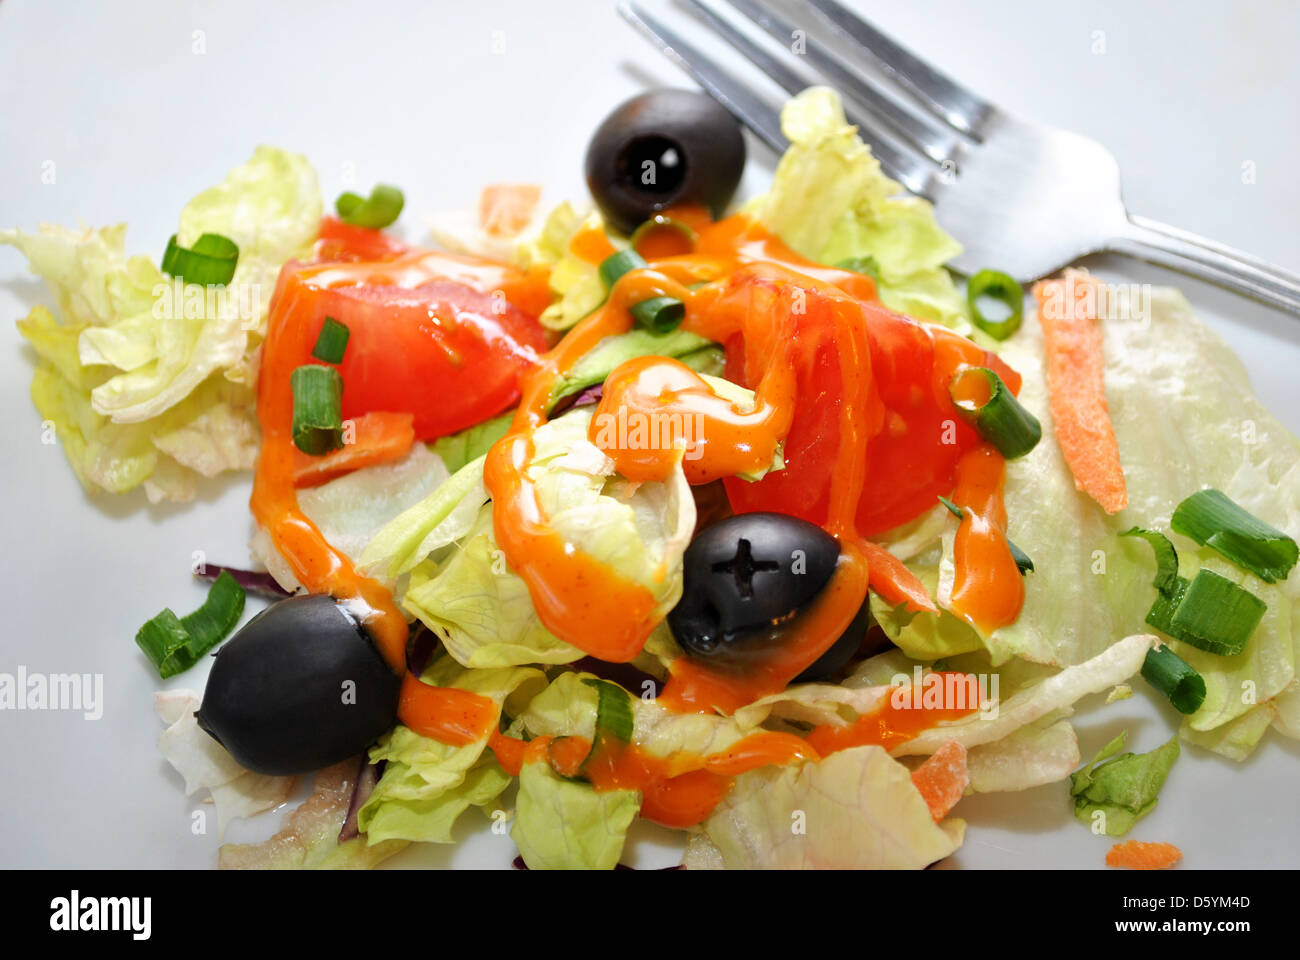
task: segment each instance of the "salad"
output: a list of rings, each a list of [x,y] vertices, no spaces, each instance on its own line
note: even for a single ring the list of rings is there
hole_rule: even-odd
[[[433,244],[411,244],[392,231],[405,202],[395,186],[341,195],[328,214],[306,158],[267,146],[187,205],[161,261],[125,254],[124,227],[0,232],[52,289],[57,310],[36,307],[17,326],[38,356],[31,397],[87,490],[183,502],[224,471],[252,471],[250,556],[195,570],[213,583],[201,609],[152,615],[134,640],[165,681],[214,656],[205,689],[159,691],[160,751],[225,824],[280,807],[308,777],[311,791],[266,843],[222,845],[221,867],[372,867],[415,843],[450,843],[463,817],[508,833],[525,868],[615,868],[638,817],[683,833],[686,868],[926,868],[963,844],[962,797],[1055,784],[1081,826],[1116,839],[1106,863],[1147,869],[1178,863],[1177,837],[1143,837],[1140,827],[1183,748],[1245,760],[1268,733],[1300,738],[1300,681],[1296,680],[1300,443],[1257,402],[1240,363],[1173,289],[1116,289],[1077,269],[1025,290],[993,265],[959,285],[944,265],[961,250],[926,203],[886,177],[830,89],[812,87],[788,103],[781,118],[789,144],[766,193],[735,205],[746,145],[734,120],[703,94],[654,90],[617,107],[595,132],[584,161],[591,199],[548,206],[538,185],[488,185],[473,211],[436,218]],[[1121,734],[1085,764],[1070,719],[1077,705],[1152,697],[1178,719],[1162,748],[1134,754]],[[238,630],[249,593],[273,601]]]

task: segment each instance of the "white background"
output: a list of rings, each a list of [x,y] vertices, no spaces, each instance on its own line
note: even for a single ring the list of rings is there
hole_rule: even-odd
[[[327,203],[341,190],[349,164],[359,185],[388,181],[406,189],[405,231],[418,240],[429,215],[474,205],[480,185],[500,181],[542,181],[550,199],[582,199],[581,162],[589,133],[612,106],[646,86],[690,83],[619,19],[607,0],[491,2],[43,2],[8,0],[0,5],[0,226],[129,222],[128,250],[159,256],[186,200],[266,142],[303,152],[316,164]],[[0,577],[11,597],[0,645],[0,669],[104,674],[106,713],[97,723],[63,713],[0,713],[0,866],[208,866],[215,863],[216,837],[190,834],[191,802],[156,751],[152,693],[160,684],[131,641],[137,626],[165,605],[191,610],[204,596],[187,574],[192,551],[238,566],[246,560],[248,478],[210,484],[189,507],[149,507],[141,494],[116,498],[83,494],[58,447],[44,446],[27,391],[33,359],[10,323],[46,297],[15,251],[0,247],[0,490],[4,491]],[[1130,208],[1300,270],[1300,192],[1297,187],[1300,6],[1280,0],[1180,3],[913,2],[857,4],[887,31],[990,99],[1019,114],[1093,135],[1117,153]],[[1300,746],[1273,735],[1244,766],[1185,750],[1155,811],[1132,836],[1180,844],[1188,867],[1300,865],[1295,806],[1300,780]],[[1109,843],[1070,818],[1063,785],[1020,794],[966,799],[956,811],[971,822],[966,845],[951,862],[965,866],[1099,867]],[[1189,281],[1182,285],[1196,306],[1243,354],[1264,401],[1295,430],[1300,321]],[[1086,758],[1125,725],[1133,748],[1146,751],[1168,738],[1175,717],[1139,697],[1080,717],[1080,743]],[[422,863],[505,866],[515,854],[509,840],[477,834],[471,842],[423,855]],[[1164,283],[1174,275],[1108,258],[1089,265],[1116,279]],[[671,862],[653,842],[638,838],[624,860],[643,866]],[[756,146],[743,190],[761,189],[772,159]],[[240,839],[266,836],[275,827],[273,814],[231,832]],[[650,1],[679,27],[693,24],[680,10]],[[203,667],[171,684],[201,688]],[[54,161],[56,183],[42,183],[45,162]],[[1245,162],[1254,163],[1256,183],[1242,183]],[[193,51],[200,30],[207,52]]]

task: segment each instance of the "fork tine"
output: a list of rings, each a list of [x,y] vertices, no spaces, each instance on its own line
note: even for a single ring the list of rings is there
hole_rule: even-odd
[[[715,63],[634,3],[621,1],[618,6],[619,14],[697,82],[702,88],[779,155],[790,145],[781,130],[779,112],[757,96],[742,83],[733,78]]]
[[[930,198],[933,192],[935,168],[925,159],[899,146],[897,141],[875,125],[865,123],[863,119],[846,110],[847,120],[870,134],[872,151],[887,174],[913,193]],[[731,24],[720,17],[700,0],[688,0],[692,10],[710,27],[779,85],[793,96],[813,84],[776,57],[761,48]]]
[[[905,142],[920,149],[937,163],[956,162],[959,149],[958,138],[899,104],[877,84],[819,42],[807,43],[800,54],[811,66],[825,76],[843,93],[859,100]],[[727,0],[731,5],[781,43],[790,43],[798,26],[758,0]]]
[[[916,96],[936,115],[953,127],[980,140],[985,123],[998,109],[940,72],[896,43],[869,23],[847,9],[836,0],[799,0],[804,4],[815,8],[826,20],[849,36],[873,58],[884,72]]]

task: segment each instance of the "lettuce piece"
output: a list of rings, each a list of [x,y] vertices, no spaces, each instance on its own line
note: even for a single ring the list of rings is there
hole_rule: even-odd
[[[1120,753],[1126,741],[1126,732],[1121,732],[1095,756],[1091,763],[1071,776],[1071,793],[1074,800],[1074,816],[1087,825],[1098,824],[1107,836],[1123,836],[1139,820],[1156,807],[1158,794],[1180,750],[1177,737],[1153,751],[1144,754]]]
[[[592,213],[572,229],[563,241],[563,253],[552,265],[549,281],[551,291],[559,298],[545,309],[539,319],[543,326],[556,330],[567,330],[598,307],[606,298],[606,291],[598,271],[598,265],[578,256],[569,250],[569,241],[576,232],[587,229],[603,229],[603,223],[598,214]],[[567,226],[568,218],[562,214],[562,220]]]
[[[1266,703],[1258,704],[1247,712],[1226,723],[1205,731],[1198,731],[1185,724],[1180,729],[1181,740],[1239,762],[1249,757],[1271,725],[1275,723],[1276,715],[1275,704],[1281,701],[1279,697]]]
[[[225,844],[219,850],[220,869],[369,869],[404,849],[408,844],[402,840],[375,842],[359,837],[340,843],[338,838],[347,814],[355,787],[359,764],[356,759],[349,759],[319,772],[315,775],[312,794],[283,820],[283,826],[275,836],[260,844]]]
[[[195,715],[200,705],[200,696],[191,690],[177,689],[155,693],[155,711],[167,727],[158,739],[159,750],[168,762],[184,779],[186,795],[193,795],[207,789],[216,811],[220,838],[231,820],[251,817],[274,808],[288,799],[294,790],[296,776],[270,776],[246,770],[236,762],[226,749],[198,726]]]
[[[1102,692],[1137,674],[1155,639],[1152,635],[1133,635],[1117,642],[1092,659],[1025,685],[1008,696],[960,720],[938,724],[892,750],[895,756],[932,753],[949,740],[956,740],[968,749],[1000,740],[1018,730],[1055,712],[1069,707],[1084,696]]]
[[[377,532],[362,552],[358,562],[363,570],[373,576],[392,581],[413,570],[432,552],[467,535],[478,519],[480,509],[489,498],[483,483],[484,456],[480,456],[456,472],[419,502],[403,511]]]
[[[17,324],[20,332],[36,350],[40,360],[32,377],[31,396],[36,408],[62,446],[75,474],[86,489],[122,493],[143,484],[151,501],[192,499],[200,476],[211,477],[224,470],[250,469],[255,461],[259,437],[252,389],[214,376],[200,386],[190,397],[154,420],[139,424],[117,423],[92,409],[91,390],[109,374],[96,367],[81,367],[76,344],[83,326],[58,324],[48,310],[38,306]]]
[[[970,624],[941,607],[937,613],[908,611],[905,604],[893,606],[873,591],[868,597],[873,618],[893,643],[907,655],[916,660],[929,661],[984,649],[984,641]],[[936,594],[940,577],[939,558],[935,550],[907,565],[924,586],[930,597]]]
[[[676,603],[682,590],[682,556],[695,524],[694,500],[679,467],[668,482],[629,484],[615,473],[612,461],[586,438],[593,411],[580,407],[538,429],[528,475],[536,485],[540,506],[551,525],[576,547],[652,591],[660,617]],[[458,540],[458,548],[441,557],[416,561],[403,603],[407,610],[441,635],[449,652],[466,666],[479,667],[534,663],[566,663],[581,657],[581,651],[551,635],[536,616],[526,584],[509,569],[494,537],[491,504],[480,508],[470,530]],[[402,570],[431,546],[425,531],[435,528],[454,508],[440,492],[401,516],[380,533],[363,554],[363,566],[387,559],[390,572]],[[454,476],[447,487],[475,469],[481,486],[482,464],[480,460]]]
[[[879,747],[865,746],[837,752],[816,763],[761,768],[738,777],[732,789],[702,826],[728,869],[919,869],[951,855],[962,843],[965,823],[953,818],[936,824],[908,769]]]
[[[513,409],[498,416],[453,434],[441,437],[429,445],[430,449],[442,459],[448,471],[454,474],[468,464],[484,456],[496,441],[507,433],[515,413]]]
[[[439,635],[449,653],[468,668],[501,667],[527,663],[562,664],[582,658],[584,652],[549,633],[535,613],[526,582],[508,569],[492,528],[491,506],[482,508],[469,532],[441,564],[426,560],[412,571],[402,606]]]
[[[489,805],[509,785],[510,779],[486,752],[487,737],[463,746],[450,745],[420,735],[400,724],[382,738],[370,751],[371,762],[387,761],[382,777],[358,814],[358,827],[374,843],[389,839],[444,843],[452,841],[451,829],[459,816],[469,807]],[[441,656],[425,670],[421,679],[430,684],[468,690],[491,699],[499,710],[514,714],[545,685],[545,676],[539,669],[517,668],[465,670],[449,656]]]
[[[617,864],[626,839],[626,832],[640,809],[640,793],[629,790],[597,791],[588,784],[562,778],[544,760],[525,764],[521,769],[515,815],[511,835],[529,869],[613,869]]]
[[[377,532],[393,521],[400,512],[446,484],[447,473],[440,460],[425,447],[418,444],[400,461],[358,469],[319,486],[298,491],[298,503],[303,512],[321,531],[328,542],[356,563]],[[249,545],[252,555],[262,563],[283,589],[293,592],[301,586],[289,565],[279,553],[264,529],[258,529]]]
[[[30,268],[45,280],[58,306],[60,320],[38,307],[18,327],[41,357],[32,388],[33,400],[44,419],[52,421],[74,471],[86,487],[122,493],[144,483],[151,500],[192,498],[199,477],[252,466],[256,445],[254,358],[278,270],[288,258],[307,254],[317,233],[321,204],[314,173],[303,157],[260,146],[249,162],[231,172],[224,183],[200,194],[183,210],[177,240],[189,245],[204,231],[225,234],[240,246],[240,260],[230,285],[210,288],[171,282],[148,257],[124,254],[125,226],[75,231],[44,224],[36,235],[17,230],[0,231],[0,242],[16,246],[28,259]]]
[[[1155,596],[1150,550],[1119,534],[1135,525],[1169,533],[1171,513],[1186,496],[1205,486],[1217,488],[1254,515],[1294,537],[1300,535],[1300,442],[1257,401],[1243,367],[1227,345],[1193,315],[1184,297],[1172,288],[1151,290],[1148,303],[1117,294],[1102,301],[1107,391],[1131,502],[1127,510],[1108,518],[1087,496],[1077,491],[1052,432],[1043,367],[1041,327],[1029,321],[1004,345],[1001,356],[1025,377],[1019,399],[1045,423],[1043,439],[1031,454],[1008,464],[1005,498],[1011,538],[1032,556],[1051,557],[1027,580],[1025,605],[1017,622],[983,638],[996,664],[1015,656],[1060,667],[1092,658],[1119,636],[1140,628]],[[1245,586],[1268,605],[1268,611],[1243,654],[1220,658],[1175,642],[1173,649],[1201,673],[1207,684],[1207,700],[1183,725],[1186,732],[1207,733],[1240,717],[1284,691],[1295,679],[1297,616],[1300,612],[1300,577],[1269,586],[1188,539],[1171,533],[1186,578],[1204,566]],[[944,538],[944,563],[951,563],[951,534]],[[1246,682],[1253,687],[1254,700],[1241,696]],[[939,603],[952,582],[940,580]]]
[[[1070,722],[1050,715],[1028,725],[997,741],[972,748],[967,754],[967,766],[971,790],[978,793],[1018,791],[1063,780],[1079,765],[1080,757],[1076,735]]]
[[[839,95],[827,87],[811,87],[788,102],[782,112],[782,129],[791,143],[778,165],[770,191],[746,206],[760,222],[797,252],[817,262],[830,265],[868,257],[876,264],[879,293],[885,305],[920,319],[937,321],[964,331],[968,330],[967,307],[943,265],[961,252],[961,246],[938,226],[929,202],[904,193],[902,187],[884,175],[880,165],[846,119]]]
[[[632,742],[647,754],[665,759],[679,754],[684,763],[693,764],[700,758],[726,751],[754,730],[733,718],[709,714],[678,713],[665,709],[652,699],[646,699],[630,691],[633,708]],[[517,719],[528,736],[580,736],[591,740],[595,733],[598,693],[584,682],[593,675],[568,670],[558,675],[544,691],[536,696]]]

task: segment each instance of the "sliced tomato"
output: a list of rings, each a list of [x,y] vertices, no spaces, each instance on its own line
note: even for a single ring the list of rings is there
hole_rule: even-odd
[[[858,532],[868,538],[909,521],[935,505],[938,496],[952,491],[956,464],[963,454],[980,441],[977,434],[956,416],[947,393],[947,379],[955,362],[993,365],[1015,391],[1020,379],[995,357],[969,341],[947,331],[928,327],[876,304],[863,303],[863,315],[870,337],[873,392],[879,401],[862,414],[872,436],[868,446],[868,470],[856,517]],[[824,312],[810,309],[796,327],[797,398],[793,422],[784,444],[785,468],[752,483],[733,477],[724,481],[735,512],[773,511],[795,515],[821,525],[826,520],[831,479],[840,433],[841,375],[836,345]],[[763,368],[747,369],[743,343],[738,336],[726,344],[728,377],[751,386]]]
[[[508,267],[442,253],[413,250],[389,260],[286,265],[270,310],[277,321],[289,310],[288,322],[302,324],[312,345],[327,315],[348,327],[350,336],[340,369],[343,382],[342,414],[348,420],[378,411],[411,413],[416,440],[428,441],[478,423],[508,408],[519,399],[521,373],[533,366],[547,343],[536,317],[516,306],[516,301],[536,302],[537,294],[527,276]],[[302,356],[300,363],[315,362]]]

